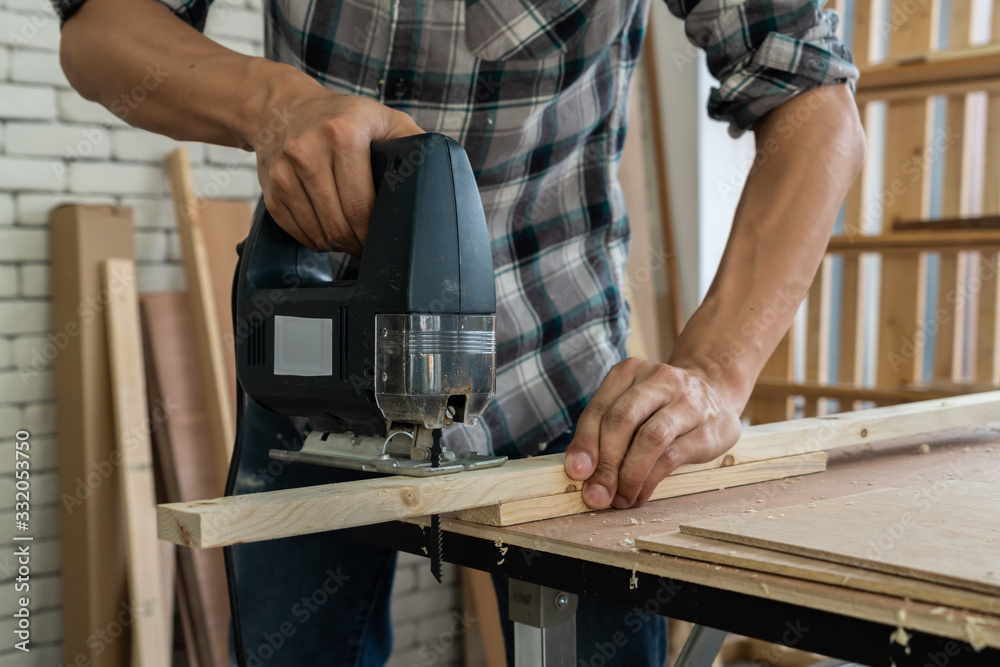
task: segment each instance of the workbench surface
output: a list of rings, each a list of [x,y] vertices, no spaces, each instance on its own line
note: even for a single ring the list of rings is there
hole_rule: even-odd
[[[639,509],[609,510],[500,528],[444,518],[445,560],[611,601],[871,665],[926,665],[941,657],[956,665],[1000,665],[1000,599],[996,600],[991,613],[973,612],[778,575],[750,571],[638,550],[633,545],[635,538],[676,530],[681,522],[750,511],[774,513],[785,506],[879,489],[960,480],[1000,484],[1000,422],[831,451],[827,472],[653,502]],[[361,539],[425,555],[428,534],[424,525],[389,523],[356,530]],[[907,629],[910,641],[889,640],[899,626]],[[984,507],[983,512],[997,512],[1000,508]],[[855,539],[870,540],[871,535],[857,535]]]

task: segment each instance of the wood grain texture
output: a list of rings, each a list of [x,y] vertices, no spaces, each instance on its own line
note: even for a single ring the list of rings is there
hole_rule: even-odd
[[[761,572],[766,572],[854,589],[874,592],[989,613],[1000,613],[1000,597],[920,580],[773,550],[688,534],[678,530],[636,538],[636,547],[650,551]]]
[[[119,667],[128,663],[128,641],[100,645],[89,641],[95,628],[103,628],[114,622],[127,598],[122,508],[118,470],[111,466],[110,479],[93,487],[82,483],[93,470],[106,469],[116,449],[105,319],[97,309],[81,309],[81,304],[98,304],[102,294],[101,263],[109,257],[132,258],[135,251],[131,209],[75,205],[56,208],[49,217],[49,240],[52,294],[52,323],[55,336],[66,336],[66,344],[54,358],[60,510],[59,510],[62,580],[75,582],[62,590],[62,638],[64,664],[86,661],[94,667]]]
[[[109,299],[105,313],[112,384],[116,436],[121,463],[120,479],[125,520],[126,564],[133,618],[133,666],[138,667],[167,667],[170,663],[170,649],[165,630],[167,626],[165,593],[162,589],[161,564],[155,526],[155,497],[144,368],[135,279],[135,268],[132,260],[108,259],[104,266],[104,283]]]
[[[693,494],[819,472],[826,469],[827,456],[825,452],[806,454],[669,476],[658,485],[650,498],[651,501]],[[576,490],[553,496],[534,498],[461,511],[455,516],[461,520],[497,526],[506,526],[593,511],[583,500],[581,491]]]
[[[202,218],[203,206],[196,198],[191,170],[186,150],[182,146],[167,157],[167,167],[173,193],[176,223],[184,257],[185,274],[192,307],[201,375],[205,390],[205,401],[214,448],[219,461],[218,470],[227,471],[234,441],[234,396],[230,393],[225,350],[217,320],[219,309],[212,283],[211,257],[207,249]],[[219,479],[220,487],[225,485],[225,473]]]
[[[681,524],[680,529],[685,533],[780,551],[878,571],[1000,595],[1000,515],[988,508],[1000,507],[1000,485],[956,480],[943,481],[931,487],[916,486],[881,490],[784,508],[781,512],[744,514]]]
[[[220,493],[218,462],[213,452],[195,346],[188,293],[159,293],[141,295],[140,306],[146,351],[148,393],[153,406],[153,439],[164,482],[165,498],[168,502],[194,501],[214,497]],[[224,562],[221,550],[202,550],[180,549],[178,555],[181,579],[191,616],[191,648],[196,650],[202,665],[225,665],[228,660],[228,639],[230,615]]]
[[[544,496],[551,496],[577,489],[577,482],[565,476],[562,453],[509,462],[502,467],[431,478],[393,477],[158,506],[159,538],[187,546],[204,548],[271,539],[498,504]],[[1000,415],[1000,391],[934,401],[927,401],[817,418],[762,425],[745,429],[739,442],[729,452],[708,463],[683,465],[673,475],[861,444],[996,420]]]
[[[641,508],[602,511],[506,527],[494,527],[444,518],[444,530],[473,536],[497,547],[498,562],[504,546],[511,545],[617,567],[620,579],[611,578],[605,583],[628,588],[634,567],[641,585],[644,576],[666,577],[831,612],[897,627],[902,612],[905,629],[928,632],[962,642],[973,641],[1000,648],[1000,607],[989,614],[795,578],[634,550],[628,539],[655,531],[677,530],[679,524],[707,517],[725,516],[751,509],[772,512],[817,498],[839,498],[866,488],[878,489],[890,484],[928,486],[957,474],[968,480],[1000,483],[1000,422],[988,426],[963,428],[933,436],[923,435],[832,452],[828,471],[796,480],[779,481],[647,503]],[[918,453],[921,444],[930,444],[927,454]]]

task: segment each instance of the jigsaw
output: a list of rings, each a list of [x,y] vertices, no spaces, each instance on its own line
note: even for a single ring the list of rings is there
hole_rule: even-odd
[[[468,157],[460,145],[441,134],[426,134],[371,143],[371,162],[377,194],[356,279],[338,280],[329,253],[313,253],[281,229],[261,203],[242,252],[237,281],[235,330],[238,379],[244,391],[257,402],[278,413],[308,418],[312,428],[300,451],[270,450],[271,458],[383,473],[423,476],[501,465],[507,458],[450,450],[442,446],[441,430],[455,424],[474,425],[495,392],[495,324],[496,300],[490,240],[479,193]]]

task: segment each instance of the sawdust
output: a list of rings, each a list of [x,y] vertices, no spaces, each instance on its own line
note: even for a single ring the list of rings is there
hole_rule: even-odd
[[[905,609],[899,609],[897,612],[897,628],[891,633],[889,638],[890,642],[904,647],[906,655],[910,654],[909,640],[911,639],[911,635],[905,630],[904,625],[906,621],[907,614]]]
[[[634,546],[635,542],[633,538],[626,537],[619,542],[619,546],[630,547]]]
[[[629,523],[632,525],[639,525],[639,521],[635,518],[634,517],[629,519]]]
[[[928,454],[930,450],[930,449],[929,445],[925,443],[920,445],[917,450],[917,453],[922,455],[924,454]]]
[[[632,590],[636,589],[638,586],[638,580],[636,572],[637,571],[638,563],[635,563],[632,569],[630,578],[629,583],[629,589]]]

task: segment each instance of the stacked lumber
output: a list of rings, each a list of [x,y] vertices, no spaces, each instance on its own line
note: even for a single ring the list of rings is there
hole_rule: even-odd
[[[873,592],[995,615],[1000,591],[1000,521],[994,513],[982,510],[1000,503],[1000,484],[955,479],[924,485],[885,489],[785,507],[769,514],[747,513],[680,523],[680,530],[635,539],[637,548],[717,564],[776,574],[851,589]],[[975,645],[974,632],[969,639]]]

